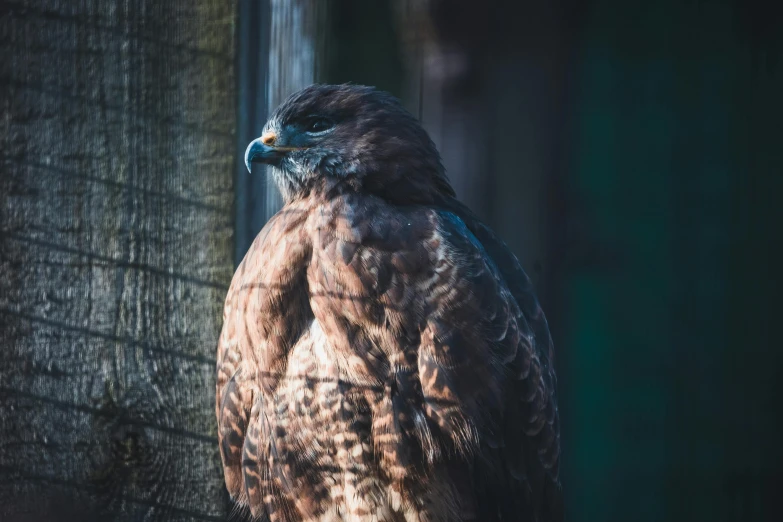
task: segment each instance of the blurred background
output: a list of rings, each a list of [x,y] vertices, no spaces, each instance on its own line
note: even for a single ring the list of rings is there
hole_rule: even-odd
[[[267,114],[288,94],[315,81],[366,83],[393,92],[420,118],[438,146],[458,195],[505,239],[535,280],[556,344],[562,424],[562,474],[569,521],[783,521],[780,423],[783,349],[777,336],[781,307],[783,156],[783,27],[775,3],[756,0],[469,2],[465,0],[168,0],[2,0],[0,13],[0,520],[221,521],[232,517],[218,457],[214,416],[214,355],[224,297],[235,266],[280,201],[265,177],[246,173],[241,157],[248,142],[259,135]]]

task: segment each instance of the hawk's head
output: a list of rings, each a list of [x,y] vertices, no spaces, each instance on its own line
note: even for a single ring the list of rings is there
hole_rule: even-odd
[[[316,186],[333,187],[344,185],[367,191],[396,202],[429,202],[438,194],[453,195],[434,144],[417,120],[406,111],[395,97],[370,87],[354,85],[312,85],[290,96],[273,114],[265,126],[262,136],[250,143],[244,156],[247,169],[254,161],[272,165],[276,183],[287,201],[308,193]]]

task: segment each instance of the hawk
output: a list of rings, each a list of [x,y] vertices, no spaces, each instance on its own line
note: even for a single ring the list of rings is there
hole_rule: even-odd
[[[235,274],[225,302],[224,323],[218,346],[216,410],[225,483],[232,498],[263,521],[549,521],[560,520],[559,428],[552,344],[547,323],[529,279],[505,244],[454,197],[437,150],[422,126],[392,95],[359,85],[313,85],[292,95],[272,114],[261,136],[249,144],[244,161],[266,163],[286,203],[258,235]]]

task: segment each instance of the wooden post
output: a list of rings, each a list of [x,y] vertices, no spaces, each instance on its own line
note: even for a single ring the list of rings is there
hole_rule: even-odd
[[[224,520],[227,508],[217,448],[214,414],[214,356],[224,296],[232,273],[232,223],[235,110],[234,43],[235,2],[205,0],[82,2],[43,1],[6,3],[0,10],[1,60],[0,185],[0,475],[0,520]]]

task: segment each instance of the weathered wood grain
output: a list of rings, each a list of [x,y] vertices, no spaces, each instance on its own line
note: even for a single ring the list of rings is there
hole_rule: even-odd
[[[0,107],[0,347],[0,519],[5,520],[178,520],[223,520],[227,509],[215,439],[214,402],[214,349],[220,325],[220,309],[232,271],[232,179],[235,119],[234,44],[235,2],[206,0],[161,2],[132,0],[122,2],[5,1],[0,8]]]

